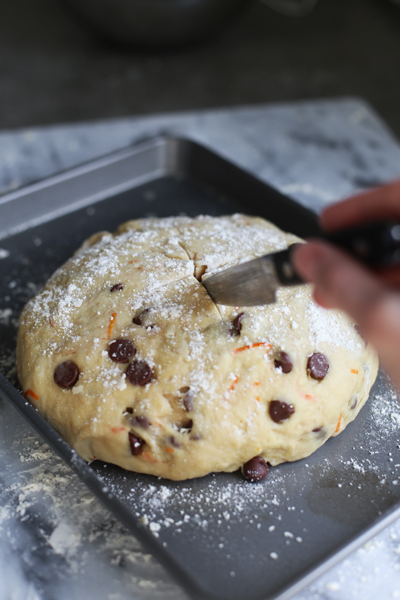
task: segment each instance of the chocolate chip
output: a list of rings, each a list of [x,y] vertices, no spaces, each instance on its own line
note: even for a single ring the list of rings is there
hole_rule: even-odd
[[[126,373],[126,377],[132,385],[136,385],[143,386],[150,382],[152,375],[152,370],[148,363],[144,361],[133,361],[128,367]]]
[[[136,416],[130,419],[130,423],[132,426],[136,426],[144,429],[148,429],[149,428],[151,424],[149,420],[146,416]]]
[[[358,401],[358,396],[356,395],[353,400],[350,408],[353,410],[357,407]]]
[[[57,385],[62,388],[69,388],[73,386],[77,381],[79,377],[80,373],[79,369],[75,363],[69,360],[65,361],[57,366],[54,372],[54,380]]]
[[[328,372],[329,368],[329,363],[327,359],[324,354],[318,352],[311,355],[308,360],[307,365],[307,369],[311,377],[316,380],[320,381],[324,379]]]
[[[129,362],[129,359],[136,354],[136,349],[130,339],[121,338],[116,340],[109,345],[108,354],[110,359],[115,362],[121,363],[125,363]]]
[[[190,387],[188,386],[184,386],[179,389],[180,393],[185,394],[183,393],[187,393],[190,389]]]
[[[246,313],[242,312],[241,311],[234,319],[232,323],[232,326],[229,331],[230,335],[239,335],[241,331],[242,327],[242,321]]]
[[[133,412],[133,408],[131,407],[127,407],[124,412],[127,413],[132,414]]]
[[[316,428],[315,428],[311,431],[314,433],[318,434],[317,437],[322,438],[324,438],[326,435],[326,430],[321,426]]]
[[[146,308],[133,318],[132,322],[137,325],[141,326],[143,325],[142,320],[143,316],[151,310],[148,308]]]
[[[111,292],[118,291],[122,290],[123,288],[123,284],[119,283],[114,285],[113,285],[110,290]]]
[[[142,451],[145,441],[139,437],[132,433],[128,434],[129,439],[130,447],[132,455],[135,456],[139,455]]]
[[[185,421],[179,429],[179,431],[184,431],[184,432],[188,431],[190,432],[193,427],[193,421],[194,420],[190,419],[186,421]]]
[[[245,478],[251,482],[257,482],[263,480],[267,475],[269,471],[269,467],[265,460],[260,456],[256,456],[245,463],[242,467],[242,473]]]
[[[285,420],[289,419],[289,418],[295,411],[293,405],[277,400],[271,400],[269,407],[269,414],[272,420],[276,423],[280,423]]]
[[[274,361],[275,368],[280,368],[284,374],[290,373],[293,367],[293,364],[289,356],[286,352],[282,351],[280,352],[279,352],[278,356]]]
[[[173,436],[169,436],[168,441],[168,443],[176,448],[182,447],[181,446],[182,444]]]
[[[202,439],[202,437],[200,433],[194,433],[196,434],[192,434],[190,437],[191,440],[196,441]]]
[[[191,393],[189,392],[188,392],[183,400],[183,404],[185,409],[187,412],[191,412],[193,409],[193,397]]]

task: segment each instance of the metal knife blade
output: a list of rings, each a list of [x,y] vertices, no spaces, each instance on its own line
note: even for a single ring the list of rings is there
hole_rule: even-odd
[[[283,284],[282,275],[287,279],[289,275],[292,284],[301,282],[294,273],[289,260],[289,250],[282,252],[263,256],[227,269],[202,281],[203,285],[216,303],[233,306],[252,306],[269,304],[275,302],[277,288]],[[294,277],[297,281],[292,281]]]
[[[234,306],[252,306],[269,304],[275,301],[276,291],[279,286],[296,285],[303,283],[294,271],[290,259],[292,246],[285,250],[264,256],[227,269],[202,281],[208,292],[216,303]],[[392,221],[382,221],[369,223],[328,234],[321,232],[321,238],[338,246],[360,261],[366,266],[373,269],[400,263],[400,223]]]

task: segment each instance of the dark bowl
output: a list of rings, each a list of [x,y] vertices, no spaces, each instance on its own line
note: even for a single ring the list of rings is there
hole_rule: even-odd
[[[195,42],[217,31],[219,26],[242,6],[251,3],[251,0],[62,0],[78,15],[94,28],[97,32],[116,42],[126,45],[137,45],[150,47],[173,46]]]

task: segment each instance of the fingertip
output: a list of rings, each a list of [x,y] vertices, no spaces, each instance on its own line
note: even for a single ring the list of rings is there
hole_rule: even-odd
[[[332,301],[329,295],[325,294],[322,290],[317,287],[316,286],[313,292],[313,298],[316,303],[320,306],[327,309],[334,308],[335,308],[335,304]]]
[[[354,318],[368,310],[369,305],[375,302],[382,292],[382,286],[376,278],[359,264],[340,250],[325,242],[317,240],[298,248],[294,254],[293,263],[296,270],[303,280],[315,284],[314,297],[317,303],[325,308],[339,308],[346,311]]]
[[[319,217],[319,223],[322,229],[329,229],[329,227],[331,223],[332,217],[332,213],[334,216],[335,212],[335,205],[329,205],[329,206],[325,208],[322,212]]]
[[[306,244],[299,244],[293,252],[292,261],[296,271],[305,282],[314,282],[317,278],[320,269],[329,252],[329,246],[325,243],[318,240],[312,240]]]
[[[346,210],[348,199],[336,202],[326,207],[322,212],[319,218],[319,222],[322,229],[328,231],[332,231],[336,229],[340,229],[346,221]]]

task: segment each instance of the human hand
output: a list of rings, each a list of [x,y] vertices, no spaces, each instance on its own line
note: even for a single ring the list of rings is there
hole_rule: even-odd
[[[317,303],[326,308],[336,308],[344,310],[358,325],[364,337],[375,346],[386,369],[394,384],[400,391],[400,265],[373,272],[364,267],[344,252],[325,242],[317,240],[313,240],[306,244],[301,245],[293,251],[293,262],[296,270],[304,280],[315,284],[314,297]],[[369,221],[392,219],[400,221],[400,180],[335,204],[329,207],[322,213],[320,221],[322,228],[328,232],[353,226]]]

